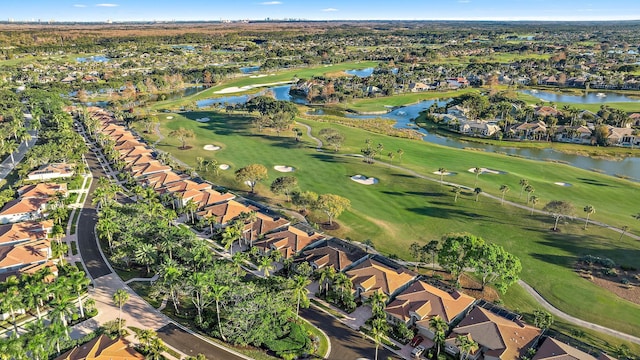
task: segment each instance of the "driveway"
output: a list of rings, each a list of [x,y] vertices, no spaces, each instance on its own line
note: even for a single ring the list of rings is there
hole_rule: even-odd
[[[303,317],[322,330],[331,338],[331,352],[327,358],[330,360],[353,360],[361,358],[375,359],[375,346],[373,342],[358,332],[350,328],[322,311],[310,307],[310,308],[300,310]],[[379,350],[378,359],[402,359],[381,346]]]
[[[172,323],[157,330],[158,335],[165,343],[189,356],[195,356],[200,353],[210,360],[243,360],[247,358],[230,353],[225,349],[219,348],[212,344],[203,340],[198,337],[191,334]]]

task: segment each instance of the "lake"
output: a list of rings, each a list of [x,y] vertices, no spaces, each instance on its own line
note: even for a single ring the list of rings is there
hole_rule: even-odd
[[[596,104],[601,104],[619,102],[640,102],[640,98],[630,97],[624,94],[611,92],[602,93],[604,92],[591,91],[584,95],[568,95],[546,91],[530,90],[520,90],[521,93],[533,96],[539,99],[556,103]]]
[[[289,94],[291,85],[282,85],[278,86],[269,87],[257,93],[253,94],[238,95],[226,96],[201,100],[197,101],[196,105],[200,108],[208,107],[217,104],[224,104],[231,105],[244,104],[252,98],[258,96],[264,95],[271,92],[276,100],[291,101],[298,104],[307,104],[306,98],[294,97]]]
[[[240,67],[239,70],[244,74],[248,74],[256,72],[260,70],[260,66],[252,66],[248,67]]]
[[[96,56],[84,57],[80,57],[76,58],[76,61],[80,63],[93,62],[106,62],[110,61],[110,59],[104,56],[98,55]]]
[[[359,69],[355,69],[345,70],[344,72],[347,74],[352,75],[363,78],[368,77],[372,75],[375,69],[372,67],[368,67],[370,68]],[[393,74],[397,74],[398,72],[398,68],[395,68],[391,70]]]

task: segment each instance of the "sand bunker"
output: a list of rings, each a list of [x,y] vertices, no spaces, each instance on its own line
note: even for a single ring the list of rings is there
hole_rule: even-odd
[[[563,182],[556,182],[553,184],[560,186],[568,187],[572,186],[572,184]]]
[[[283,172],[291,172],[295,171],[295,168],[290,166],[278,165],[274,166],[274,168],[276,171]]]
[[[450,172],[446,171],[444,172],[436,171],[432,173],[436,175],[451,176],[456,175],[456,173],[454,172]]]
[[[165,118],[169,120],[173,119],[173,116],[168,116]]]
[[[484,168],[480,168],[480,174],[506,174],[506,172],[497,170]],[[475,168],[471,168],[467,170],[472,173],[475,173]]]
[[[230,167],[230,165],[226,164],[221,164],[217,167],[221,170],[228,170]]]
[[[261,78],[267,76],[266,74],[260,74],[258,75],[252,75],[248,77],[250,78]]]
[[[203,117],[205,118],[196,119],[197,122],[202,122],[200,123],[208,122],[211,120],[207,117]]]
[[[209,144],[204,146],[203,149],[209,151],[216,151],[222,149],[220,148],[222,147]]]
[[[373,185],[378,183],[379,182],[377,178],[369,177],[368,179],[366,176],[360,175],[358,174],[351,177],[351,180],[364,185]]]
[[[279,82],[276,82],[259,84],[243,86],[241,87],[237,87],[237,86],[225,88],[221,90],[214,92],[214,94],[224,94],[241,92],[249,90],[256,88],[287,84],[293,83],[293,81],[283,81]]]

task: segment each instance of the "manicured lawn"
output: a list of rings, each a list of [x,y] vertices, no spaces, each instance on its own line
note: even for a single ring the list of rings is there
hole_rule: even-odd
[[[274,70],[266,70],[264,77],[256,77],[242,76],[219,84],[199,93],[176,100],[158,102],[153,105],[153,109],[168,108],[174,108],[199,100],[227,96],[227,94],[215,94],[216,91],[231,87],[240,87],[249,85],[264,84],[285,81],[289,81],[295,78],[308,78],[329,73],[333,73],[351,69],[360,69],[377,66],[380,62],[371,61],[366,62],[351,62],[332,65],[325,65],[313,67],[280,71]],[[259,75],[262,73],[255,73],[254,75]]]
[[[297,144],[290,134],[258,133],[250,126],[250,118],[236,115],[198,112],[172,115],[174,119],[161,121],[161,130],[166,137],[172,129],[183,127],[195,130],[196,138],[189,142],[190,150],[178,150],[178,140],[167,137],[157,146],[195,167],[195,157],[215,158],[220,163],[231,164],[231,169],[216,176],[211,172],[202,174],[214,182],[235,190],[247,191],[248,187],[237,183],[233,178],[233,170],[252,163],[261,163],[269,169],[269,179],[257,185],[258,200],[284,204],[284,198],[273,196],[268,189],[269,183],[282,174],[272,169],[274,165],[294,165],[301,189],[343,195],[351,200],[352,208],[338,219],[342,227],[334,234],[356,240],[372,239],[377,250],[409,259],[408,247],[413,241],[426,242],[449,232],[468,231],[503,246],[522,260],[524,270],[521,277],[540,292],[553,304],[564,311],[587,320],[640,336],[640,306],[621,300],[580,277],[570,269],[577,257],[588,254],[608,257],[620,264],[640,267],[640,247],[637,241],[625,237],[619,241],[619,234],[607,229],[591,226],[585,231],[581,222],[560,225],[561,232],[551,232],[552,217],[539,215],[530,216],[528,212],[482,197],[476,203],[471,192],[463,192],[456,204],[448,187],[378,164],[369,166],[356,157],[335,156],[332,152],[316,152],[311,141],[306,136]],[[525,199],[519,199],[519,180],[525,178],[536,188],[535,195],[541,198],[538,209],[550,200],[568,200],[574,203],[581,217],[584,205],[591,204],[598,210],[591,218],[618,226],[629,225],[633,233],[638,233],[640,223],[630,216],[637,213],[638,184],[563,165],[508,157],[496,154],[444,148],[423,142],[389,137],[351,128],[305,120],[316,132],[325,127],[335,127],[348,138],[340,154],[359,153],[366,137],[384,145],[384,154],[401,148],[405,151],[402,160],[396,158],[393,162],[425,176],[438,177],[432,173],[442,166],[458,174],[446,179],[474,188],[475,175],[466,170],[477,166],[506,171],[503,175],[480,174],[477,186],[497,196],[502,183],[511,187],[506,199],[523,203]],[[356,173],[381,179],[379,185],[363,186],[348,178]],[[222,146],[220,151],[213,152],[202,150],[207,143]],[[204,123],[184,119],[195,119],[208,116],[212,122]],[[558,181],[573,183],[572,187],[563,187],[552,184]]]
[[[629,113],[634,112],[640,112],[640,102],[609,102],[611,103],[606,103],[610,108],[619,109]],[[595,113],[599,111],[601,104],[582,104],[570,103],[558,102],[554,103],[559,110],[566,105],[578,108],[582,110],[588,110]],[[530,104],[535,104],[540,102],[540,100],[534,96],[526,94],[518,93],[517,98],[526,102]]]
[[[364,113],[369,112],[381,112],[388,111],[389,107],[400,106],[411,104],[426,100],[451,98],[470,92],[479,92],[478,89],[467,88],[465,89],[450,91],[441,91],[414,93],[408,93],[384,97],[362,99],[358,99],[344,105],[345,108]]]

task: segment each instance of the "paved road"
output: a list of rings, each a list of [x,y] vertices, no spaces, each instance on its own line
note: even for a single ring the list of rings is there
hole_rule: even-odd
[[[89,190],[89,194],[79,217],[77,230],[79,251],[86,266],[87,270],[92,278],[96,279],[102,276],[110,274],[111,272],[100,252],[96,240],[95,229],[95,225],[97,221],[97,215],[95,207],[92,204],[93,192],[98,183],[97,178],[106,176],[97,159],[94,153],[91,152],[86,155],[86,159],[94,179]]]
[[[225,350],[218,348],[210,343],[203,340],[187,332],[174,324],[169,324],[157,330],[158,335],[165,343],[189,356],[195,356],[200,353],[204,355],[209,360],[244,360],[245,358],[231,353]]]
[[[322,330],[331,338],[331,352],[327,358],[330,360],[354,360],[360,358],[375,359],[375,346],[373,341],[363,337],[363,335],[355,331],[332,317],[321,311],[312,307],[300,310],[303,317]],[[380,346],[378,359],[401,359],[401,358]]]
[[[517,283],[521,286],[539,302],[543,308],[544,308],[552,314],[557,317],[580,326],[598,331],[633,343],[640,344],[640,338],[615,330],[611,329],[576,318],[565,313],[556,308],[545,300],[541,295],[530,286],[520,279]]]

